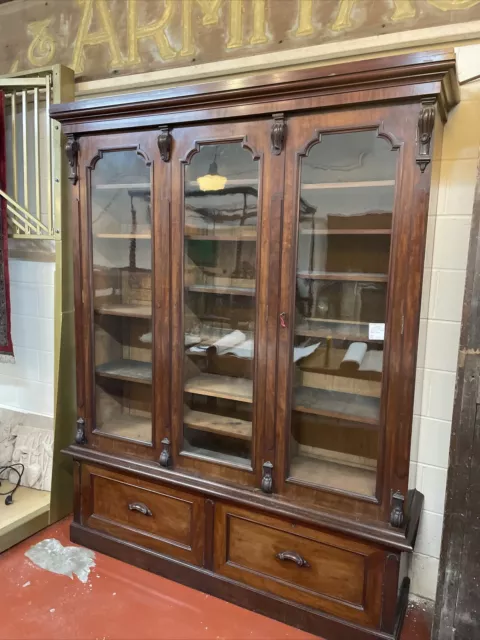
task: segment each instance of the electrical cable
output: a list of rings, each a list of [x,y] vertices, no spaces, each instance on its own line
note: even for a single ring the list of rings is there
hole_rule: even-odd
[[[0,466],[0,475],[9,470],[15,472],[18,477],[14,488],[8,491],[4,492],[0,492],[0,496],[6,496],[5,501],[5,505],[9,505],[13,503],[13,495],[20,485],[21,479],[23,475],[25,468],[23,464],[19,463],[15,463],[13,464],[4,466]],[[20,471],[15,467],[21,467]],[[1,480],[0,485],[1,487]]]

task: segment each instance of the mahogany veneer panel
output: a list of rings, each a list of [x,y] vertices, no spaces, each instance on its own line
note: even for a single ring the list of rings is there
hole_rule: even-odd
[[[328,533],[229,505],[217,503],[215,511],[215,541],[214,562],[215,570],[221,574],[249,585],[310,607],[317,608],[349,620],[373,626],[379,622],[385,553],[382,549]],[[288,552],[307,562],[309,566],[298,566],[294,560],[280,560],[277,555],[283,552]]]
[[[203,563],[204,525],[203,502],[200,496],[181,490],[150,483],[110,471],[85,465],[82,471],[82,495],[84,520],[89,527],[191,563],[197,565]],[[144,514],[129,507],[136,504],[148,509],[149,514]]]

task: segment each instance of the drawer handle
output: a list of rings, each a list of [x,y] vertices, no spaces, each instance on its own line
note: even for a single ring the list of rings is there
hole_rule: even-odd
[[[134,511],[136,511],[143,514],[144,515],[149,516],[153,516],[152,512],[144,503],[138,502],[133,502],[135,503],[130,503],[128,506],[129,510]]]
[[[285,551],[277,553],[276,556],[279,560],[286,561],[291,561],[296,563],[300,567],[310,567],[309,563],[299,554],[293,551]]]

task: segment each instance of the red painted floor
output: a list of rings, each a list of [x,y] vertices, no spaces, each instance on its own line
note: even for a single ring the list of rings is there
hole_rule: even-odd
[[[96,566],[91,572],[88,582],[84,584],[77,579],[54,574],[35,566],[24,555],[24,551],[43,538],[57,538],[64,546],[70,544],[68,534],[69,521],[64,521],[47,529],[0,556],[0,640],[62,640],[67,639],[84,640],[172,640],[176,639],[195,640],[256,640],[310,640],[313,636],[121,562],[98,553],[96,555]]]
[[[121,562],[98,553],[96,555],[96,566],[91,572],[87,583],[52,573],[37,567],[24,556],[25,551],[43,538],[56,538],[65,546],[70,545],[68,534],[69,520],[64,520],[0,555],[0,640],[181,640],[284,640],[313,640],[313,636]],[[429,636],[430,617],[424,612],[413,609],[409,613],[401,640],[426,640]]]

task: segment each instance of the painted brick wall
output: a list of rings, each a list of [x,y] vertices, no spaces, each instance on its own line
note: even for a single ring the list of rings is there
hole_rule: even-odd
[[[53,417],[54,392],[53,388],[54,304],[54,272],[55,264],[51,262],[38,262],[10,258],[9,264],[11,284],[12,335],[16,360],[15,364],[0,363],[0,407]]]
[[[426,598],[435,599],[443,521],[444,507],[460,330],[470,228],[480,142],[480,80],[462,85],[461,102],[451,114],[445,129],[441,154],[438,198],[437,207],[430,211],[421,318],[411,457],[410,486],[416,486],[426,497],[417,544],[411,567],[412,593]],[[462,80],[480,75],[480,46],[470,46],[457,49],[459,75]]]

